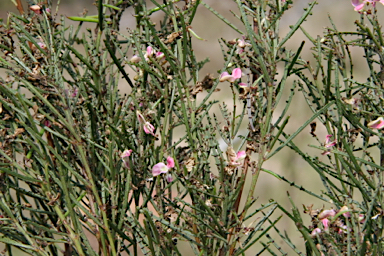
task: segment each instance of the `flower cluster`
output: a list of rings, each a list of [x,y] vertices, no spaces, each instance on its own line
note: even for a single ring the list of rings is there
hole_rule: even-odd
[[[320,255],[325,255],[324,252],[328,255],[332,255],[335,250],[335,244],[343,244],[347,242],[350,237],[354,237],[354,228],[350,228],[352,226],[364,224],[365,220],[365,216],[363,214],[359,214],[357,219],[352,217],[352,211],[346,206],[341,207],[339,210],[333,209],[313,209],[313,205],[309,205],[311,206],[304,207],[304,213],[309,214],[312,220],[312,225],[308,228],[313,231],[311,231],[310,235],[312,239],[316,242],[316,246],[322,254]],[[356,222],[348,227],[346,223],[351,223],[352,221]]]
[[[312,216],[312,221],[315,227],[311,233],[311,237],[314,238],[318,236],[324,232],[335,232],[338,234],[343,234],[348,232],[349,230],[345,223],[345,218],[350,218],[351,214],[349,208],[346,206],[341,207],[339,210],[331,209],[321,210],[323,211],[316,210],[312,210],[312,204],[303,212],[308,213]],[[360,221],[360,215],[359,218]]]
[[[165,58],[164,53],[155,51],[151,46],[148,46],[145,53],[144,54],[145,61],[149,62],[150,58],[154,56],[157,60],[160,60]],[[141,57],[137,55],[134,55],[130,60],[130,62],[135,63],[140,63],[138,62],[142,61]]]

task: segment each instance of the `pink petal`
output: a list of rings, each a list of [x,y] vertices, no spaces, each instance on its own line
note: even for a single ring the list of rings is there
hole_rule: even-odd
[[[330,142],[333,135],[326,135],[326,144]]]
[[[237,44],[240,48],[244,48],[246,45],[244,38],[243,39],[239,39],[237,40]]]
[[[315,228],[311,233],[311,237],[314,237],[312,238],[316,237],[316,235],[321,233],[322,232],[320,228]]]
[[[343,216],[347,218],[352,216],[351,215],[349,208],[346,206],[344,206],[340,208],[339,213],[342,213]]]
[[[242,74],[242,72],[240,68],[235,68],[232,72],[232,76],[234,79],[238,79],[241,78]]]
[[[230,81],[234,78],[226,72],[223,72],[220,76],[219,81],[222,82],[226,81]]]
[[[170,156],[168,156],[167,159],[167,167],[169,168],[173,168],[175,166],[174,159]]]
[[[143,125],[144,132],[147,134],[150,134],[154,136],[155,136],[153,132],[154,132],[155,128],[151,123],[147,122]]]
[[[165,178],[168,183],[171,183],[173,180],[172,174],[171,173],[167,173],[165,177]]]
[[[124,151],[121,155],[122,160],[124,163],[125,167],[129,168],[129,158],[132,152],[132,150],[124,150]]]
[[[130,62],[135,63],[137,63],[141,61],[141,58],[139,56],[135,55],[130,59]]]
[[[384,121],[383,117],[379,117],[379,118],[375,120],[370,122],[367,126],[370,128],[376,129],[380,129],[384,128]]]
[[[32,10],[34,12],[36,13],[34,14],[42,14],[42,11],[40,6],[38,5],[33,5],[29,7],[31,11]]]
[[[240,161],[244,159],[245,159],[246,155],[246,152],[244,151],[240,151],[237,153],[237,157],[236,161]]]
[[[71,97],[73,97],[73,98],[77,96],[78,94],[78,88],[74,88],[73,93],[72,91]]]
[[[160,52],[158,52],[154,55],[157,57],[155,58],[159,60],[163,58],[164,58],[164,53]]]
[[[121,158],[125,160],[128,160],[132,152],[132,149],[128,150],[123,150],[125,151],[121,154]]]
[[[351,0],[352,5],[356,8],[353,9],[356,11],[360,11],[362,8],[363,10],[363,8],[365,4],[364,2],[362,3],[360,3],[360,0]]]
[[[152,47],[150,46],[148,46],[146,52],[147,57],[151,56],[154,52]]]
[[[320,215],[316,216],[321,220],[326,218],[335,216],[336,215],[336,211],[333,209],[329,210],[325,210],[318,214]]]
[[[321,221],[324,227],[324,230],[327,230],[329,226],[329,222],[331,222],[326,218],[322,220]]]
[[[157,176],[163,173],[167,173],[169,169],[164,163],[161,162],[153,166],[152,170],[152,174],[153,176]]]

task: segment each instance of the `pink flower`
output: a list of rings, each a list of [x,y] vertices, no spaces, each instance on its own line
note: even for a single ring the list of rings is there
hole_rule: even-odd
[[[169,168],[173,168],[175,166],[174,159],[170,156],[168,156],[167,159],[167,167]]]
[[[38,45],[44,50],[48,49],[47,48],[45,44],[46,43],[41,42],[37,42]]]
[[[315,228],[311,233],[311,237],[314,238],[319,234],[322,232],[320,228]]]
[[[234,166],[238,166],[242,164],[240,163],[246,156],[246,152],[244,151],[240,151],[236,153],[235,153],[234,149],[231,146],[227,148],[227,156],[229,163],[229,165]]]
[[[154,132],[155,128],[151,123],[147,122],[142,114],[138,111],[137,112],[136,111],[137,117],[139,121],[139,123],[143,125],[143,129],[146,134],[150,134],[154,136],[155,136]]]
[[[164,56],[164,53],[160,52],[156,52],[155,56],[156,58],[156,59],[160,60],[164,58],[165,54]]]
[[[151,46],[148,46],[145,52],[143,52],[145,61],[150,61],[150,58],[154,55],[157,60],[161,60],[165,58],[164,53],[155,51]],[[138,63],[142,60],[140,56],[136,55],[134,55],[130,60],[130,62],[134,63]]]
[[[146,52],[146,56],[148,57],[153,55],[155,51],[153,49],[151,46],[148,46]]]
[[[376,2],[379,2],[383,4],[384,6],[384,0],[351,0],[352,5],[355,7],[354,10],[359,12],[364,8],[365,4],[369,5],[370,3],[374,7],[376,6]]]
[[[236,161],[240,161],[244,159],[245,159],[246,155],[246,152],[244,151],[241,151],[237,152],[237,157]]]
[[[165,178],[168,183],[171,183],[173,180],[172,174],[171,173],[167,173],[165,177]]]
[[[324,230],[327,230],[329,227],[329,223],[330,221],[326,218],[324,219],[321,220],[321,221],[324,227]]]
[[[154,132],[155,128],[151,123],[147,122],[145,122],[143,126],[144,131],[146,134],[150,134],[154,136],[155,136]]]
[[[348,218],[352,216],[351,215],[349,208],[346,206],[344,206],[340,208],[339,213],[341,213],[344,217]]]
[[[373,121],[369,122],[367,126],[370,128],[376,129],[380,129],[384,128],[384,119],[383,117],[379,117],[379,118]]]
[[[335,216],[336,215],[336,211],[333,209],[329,210],[325,210],[318,214],[320,215],[316,216],[321,220],[326,218]]]
[[[38,5],[32,5],[28,8],[31,10],[34,12],[36,13],[34,14],[40,14],[38,15],[42,14],[42,8]]]
[[[331,141],[331,137],[332,139],[333,135],[326,135],[325,148],[330,148],[336,145],[337,141],[335,140]],[[321,153],[322,155],[326,155],[330,154],[330,149],[327,150]]]
[[[128,150],[123,150],[125,151],[121,154],[121,158],[124,160],[128,160],[128,159],[130,156],[132,152],[132,149]]]
[[[169,169],[164,163],[161,162],[153,166],[152,170],[152,174],[153,176],[157,176],[163,173],[167,173]]]
[[[223,72],[220,76],[219,81],[222,82],[226,81],[233,82],[237,79],[241,78],[242,74],[242,72],[240,68],[235,68],[232,72],[232,73],[230,76],[227,72]]]
[[[132,150],[123,150],[125,151],[121,154],[120,158],[121,157],[123,162],[124,162],[125,167],[129,168],[129,158],[132,152]]]
[[[345,225],[341,225],[340,227],[339,225],[338,234],[347,233],[348,229],[349,228]]]
[[[73,97],[73,98],[77,96],[78,94],[78,89],[76,86],[73,90],[72,95],[71,93],[71,97]]]
[[[331,138],[334,136],[332,135],[326,135],[326,139],[325,146],[327,148],[332,147],[336,145],[336,140],[331,141]]]
[[[161,162],[153,166],[152,171],[153,176],[157,176],[163,173],[167,173],[169,170],[175,166],[174,160],[172,157],[168,156],[167,159],[167,165]],[[167,181],[168,182],[172,182],[173,178],[171,174],[170,174],[165,177]]]
[[[142,60],[141,59],[138,55],[134,55],[130,60],[130,62],[134,63],[138,63]]]

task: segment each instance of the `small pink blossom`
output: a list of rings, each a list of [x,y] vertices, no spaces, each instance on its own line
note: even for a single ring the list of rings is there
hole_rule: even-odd
[[[236,161],[240,161],[244,159],[245,159],[246,155],[246,152],[244,151],[241,151],[237,152],[237,157]]]
[[[168,174],[165,178],[167,182],[172,182],[173,180],[173,179],[172,175],[167,172],[176,165],[173,158],[169,156],[167,158],[167,164],[165,164],[161,162],[153,166],[152,171],[153,176],[157,176],[163,173],[168,173]]]
[[[173,168],[175,165],[174,159],[170,156],[168,156],[167,159],[167,167],[169,168]]]
[[[145,61],[147,61],[147,63],[154,54],[156,56],[154,57],[158,60],[164,59],[165,58],[164,53],[155,51],[151,46],[148,46],[145,52],[143,52]],[[137,55],[134,55],[130,60],[130,62],[135,63],[140,63],[138,62],[142,61],[141,57]]]
[[[349,228],[345,225],[341,225],[340,227],[339,225],[338,234],[347,233],[348,229]]]
[[[131,149],[129,150],[123,150],[125,151],[121,154],[121,158],[124,160],[128,160],[128,159],[130,156],[133,150]]]
[[[128,150],[123,150],[125,151],[121,154],[120,158],[121,157],[123,162],[125,166],[125,167],[129,168],[129,158],[132,152],[132,149]]]
[[[311,233],[311,237],[314,238],[319,234],[322,232],[320,228],[315,228]]]
[[[156,52],[156,53],[155,55],[156,59],[160,60],[164,58],[165,57],[164,53],[160,52]]]
[[[154,51],[152,47],[150,46],[148,46],[146,52],[146,57],[149,57],[153,55],[154,53]]]
[[[45,44],[46,43],[41,42],[37,42],[37,43],[40,47],[41,48],[44,50],[48,49],[47,48]]]
[[[243,48],[247,47],[245,46],[250,46],[250,44],[248,43],[246,43],[245,38],[243,35],[242,39],[238,39],[237,42],[238,47]]]
[[[332,135],[326,135],[325,148],[330,148],[336,145],[337,141],[335,140],[332,141],[331,138],[334,136]],[[326,155],[330,154],[330,150],[330,149],[323,152],[322,151],[322,155]]]
[[[169,169],[164,163],[161,162],[153,166],[152,170],[152,174],[153,176],[157,176],[163,173],[167,173]]]
[[[325,147],[328,148],[335,146],[337,141],[335,140],[331,141],[331,138],[334,136],[332,135],[326,135],[326,138]]]
[[[325,218],[326,219],[322,219],[321,221],[324,227],[324,230],[328,230],[329,226],[329,221],[330,223],[329,219]]]
[[[139,121],[139,123],[143,125],[143,129],[146,134],[150,134],[154,136],[155,136],[154,132],[155,128],[151,123],[146,121],[144,117],[140,112],[141,111],[137,111],[137,113],[136,111],[137,117]]]
[[[78,89],[79,88],[75,87],[72,92],[71,97],[73,97],[73,98],[77,96],[78,94]]]
[[[155,136],[154,132],[155,128],[151,123],[147,122],[145,122],[143,126],[144,131],[146,134],[150,134],[154,136]]]
[[[165,177],[166,181],[169,183],[171,183],[173,181],[173,177],[171,173],[167,173]]]
[[[326,218],[333,217],[336,215],[336,211],[333,209],[329,210],[324,210],[320,213],[319,214],[317,217],[321,220]]]
[[[227,155],[229,163],[229,165],[233,166],[237,166],[241,165],[241,161],[246,157],[246,152],[244,151],[240,151],[236,153],[232,147],[228,147],[227,151]]]
[[[134,63],[138,63],[142,60],[141,59],[138,55],[134,55],[130,60],[130,62]]]
[[[38,5],[32,5],[28,8],[37,14],[39,15],[42,14],[42,8]]]
[[[219,81],[222,82],[226,81],[233,82],[237,79],[241,78],[242,74],[242,72],[240,68],[235,68],[232,72],[232,73],[230,76],[228,72],[223,72],[220,76]]]
[[[352,217],[351,216],[351,214],[349,208],[346,206],[344,206],[340,208],[339,213],[340,214],[341,214],[346,218]]]
[[[374,129],[380,129],[384,128],[384,118],[382,117],[377,118],[376,120],[372,121],[367,124],[368,127]]]

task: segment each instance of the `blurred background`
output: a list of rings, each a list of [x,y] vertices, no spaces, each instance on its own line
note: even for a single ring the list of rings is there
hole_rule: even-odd
[[[195,53],[199,61],[207,57],[211,60],[203,69],[200,74],[201,80],[208,72],[218,77],[218,71],[223,68],[223,59],[218,41],[221,38],[229,40],[241,37],[205,8],[201,6],[192,25],[194,31],[206,41],[195,40]],[[314,7],[313,13],[302,26],[315,38],[322,35],[324,28],[331,25],[327,15],[331,16],[335,24],[340,31],[348,31],[355,30],[354,21],[359,19],[360,15],[353,10],[350,0],[320,0],[318,5]],[[292,151],[286,148],[273,157],[271,161],[266,163],[263,167],[279,174],[296,183],[318,194],[321,193],[322,185],[317,173]],[[259,197],[257,205],[266,204],[270,199],[274,199],[290,210],[290,205],[286,193],[288,190],[296,205],[301,209],[301,205],[307,205],[314,204],[314,208],[330,207],[315,199],[268,174],[261,173],[254,197]],[[286,132],[291,134],[306,121],[310,118],[312,114],[299,91],[297,93],[289,111],[291,118]],[[59,15],[70,16],[79,16],[86,8],[90,16],[98,13],[93,0],[62,0],[58,10]],[[289,32],[289,26],[295,24],[311,1],[307,0],[293,0],[291,7],[282,18],[281,24],[280,37],[284,37]],[[237,12],[236,4],[231,0],[204,0],[208,4],[241,29],[243,28],[240,22],[231,14],[231,10]],[[310,135],[310,128],[308,127],[294,140],[303,150],[326,160],[326,156],[322,156],[320,151],[309,147],[309,144],[319,145],[317,141]],[[314,60],[309,50],[312,46],[300,30],[287,42],[286,47],[293,50],[297,49],[302,41],[306,41],[305,47],[301,54],[303,58],[310,61]],[[303,251],[304,245],[300,233],[296,232],[296,227],[285,215],[278,225],[281,229],[285,229],[291,236],[292,241]],[[368,75],[362,51],[353,49],[352,53],[356,67],[355,79],[365,79]],[[0,17],[6,21],[8,12],[18,12],[11,0],[0,0]],[[127,28],[133,28],[135,25],[132,11],[130,9],[124,14],[121,24],[121,33],[127,32]],[[221,92],[213,96],[222,101],[226,101],[230,110],[232,103],[228,84],[220,84]],[[325,140],[325,135],[318,123],[318,129],[316,133],[321,141]],[[123,93],[128,91],[128,86],[122,81],[120,88]],[[77,25],[77,23],[66,19],[66,25]],[[283,242],[276,237],[276,242],[283,246]],[[246,255],[253,255],[260,250],[256,250],[252,253]],[[24,8],[27,9],[27,3],[23,1]],[[303,216],[309,223],[309,216]],[[4,71],[0,69],[0,75],[4,75]],[[384,9],[379,3],[378,9]],[[149,7],[154,5],[148,1]],[[158,20],[155,13],[153,19]],[[283,107],[278,106],[277,111]],[[90,23],[89,27],[95,26]]]

